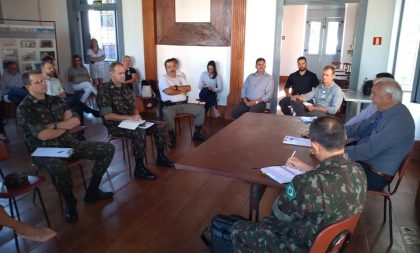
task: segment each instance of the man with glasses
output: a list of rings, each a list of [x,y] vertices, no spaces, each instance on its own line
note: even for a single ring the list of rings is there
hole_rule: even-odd
[[[0,88],[1,100],[8,102],[12,102],[16,104],[16,105],[20,103],[24,97],[29,93],[23,86],[21,76],[19,69],[18,63],[14,61],[7,62],[5,70],[3,74],[0,79]]]
[[[79,118],[69,110],[64,109],[66,108],[63,101],[60,97],[47,95],[47,86],[42,72],[38,70],[25,72],[22,77],[23,82],[29,91],[29,95],[21,102],[17,109],[17,121],[22,129],[27,148],[30,153],[34,152],[37,147],[49,147],[72,148],[73,152],[70,158],[81,159],[95,160],[92,170],[92,176],[83,201],[88,203],[106,199],[112,199],[113,192],[104,192],[99,189],[103,174],[105,173],[112,159],[115,150],[113,145],[108,143],[89,141],[80,141],[74,138],[68,131],[80,125]],[[32,162],[41,169],[47,170],[58,192],[63,195],[66,203],[64,215],[67,222],[75,222],[78,217],[76,206],[76,199],[73,194],[72,189],[72,182],[69,169],[66,167],[67,159],[52,157],[32,157]]]

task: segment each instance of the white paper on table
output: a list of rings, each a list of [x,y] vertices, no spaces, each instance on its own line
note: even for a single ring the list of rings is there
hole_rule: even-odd
[[[306,106],[313,106],[313,104],[308,102],[304,102],[302,103]]]
[[[283,143],[286,144],[296,145],[298,146],[311,147],[311,143],[310,139],[298,137],[290,136],[285,136]]]
[[[144,122],[144,123],[139,125],[138,127],[144,129],[146,129],[152,126],[153,125],[155,124],[152,122],[146,122],[148,121]]]
[[[265,174],[277,182],[282,184],[286,183],[291,182],[293,178],[297,175],[303,174],[305,172],[304,171],[284,165],[285,166],[273,166],[261,168],[261,173]]]
[[[59,157],[66,158],[70,157],[73,153],[73,149],[71,148],[65,148],[45,147],[38,147],[32,154],[32,156],[37,157]]]
[[[310,117],[312,116],[300,116],[299,118],[306,124],[312,123],[317,117],[315,116]]]
[[[121,128],[133,130],[137,128],[139,125],[144,123],[146,121],[144,120],[124,120],[117,126]]]

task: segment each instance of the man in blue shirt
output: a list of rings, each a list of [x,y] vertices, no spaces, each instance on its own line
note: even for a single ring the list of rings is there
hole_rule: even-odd
[[[368,189],[373,190],[381,190],[392,180],[405,156],[411,151],[414,139],[415,126],[413,118],[407,108],[401,103],[402,99],[402,91],[400,86],[393,78],[380,78],[375,80],[371,96],[372,101],[377,110],[372,116],[365,120],[346,127],[347,137],[352,138],[358,141],[353,145],[346,146],[346,152],[352,160],[360,162],[363,166],[366,173],[368,184]]]
[[[286,95],[287,96],[280,100],[279,104],[284,115],[293,115],[289,107],[290,105],[291,97],[294,95],[299,95],[304,94],[309,92],[319,84],[318,78],[317,78],[316,74],[308,70],[307,69],[307,62],[305,57],[302,56],[297,59],[298,70],[290,75],[287,80],[284,89]],[[290,94],[290,88],[292,88],[292,92]]]
[[[332,65],[328,65],[323,68],[322,77],[322,85],[318,85],[311,91],[305,94],[301,95],[295,95],[291,97],[291,104],[293,109],[297,116],[324,116],[328,114],[333,115],[338,111],[340,107],[343,100],[344,94],[340,87],[334,82],[335,73],[335,69]],[[309,100],[313,100],[313,104],[304,104],[303,102],[311,101]]]
[[[274,84],[273,79],[271,75],[265,72],[266,63],[264,58],[258,58],[256,61],[256,67],[257,71],[249,75],[246,79],[243,85],[241,95],[241,99],[240,103],[231,110],[231,116],[235,119],[239,118],[243,114],[247,112],[256,112],[260,113],[264,112],[266,108],[266,104],[271,98],[273,91]]]

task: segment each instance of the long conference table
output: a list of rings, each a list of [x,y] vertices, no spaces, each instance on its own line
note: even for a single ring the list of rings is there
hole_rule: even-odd
[[[200,145],[188,155],[177,161],[175,165],[176,169],[193,171],[227,177],[244,181],[250,184],[249,218],[251,221],[255,210],[255,220],[258,220],[259,210],[259,201],[267,185],[281,189],[285,186],[274,181],[260,172],[259,168],[276,165],[284,165],[293,152],[296,151],[296,156],[309,163],[315,163],[314,158],[310,154],[310,148],[283,144],[283,140],[286,135],[295,136],[299,136],[304,132],[308,130],[309,126],[304,124],[298,117],[258,113],[246,113]]]

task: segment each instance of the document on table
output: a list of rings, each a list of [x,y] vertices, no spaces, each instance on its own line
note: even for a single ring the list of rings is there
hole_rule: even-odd
[[[285,166],[274,166],[261,168],[261,173],[265,174],[277,182],[282,184],[286,183],[291,182],[293,178],[297,175],[303,174],[305,172],[304,171],[284,165]]]
[[[289,136],[285,136],[283,143],[286,144],[296,145],[298,146],[311,147],[311,143],[310,139],[298,137]]]
[[[66,158],[70,157],[73,153],[73,149],[71,148],[65,148],[45,147],[38,147],[32,154],[32,156],[37,157],[57,157]]]
[[[317,117],[315,116],[310,117],[312,116],[300,116],[299,118],[306,124],[312,123]]]
[[[313,104],[308,102],[304,102],[302,103],[306,106],[313,106]]]
[[[132,120],[123,120],[118,126],[118,127],[126,129],[134,130],[135,129],[140,125],[146,122],[144,121],[146,120],[138,120],[140,121]]]

